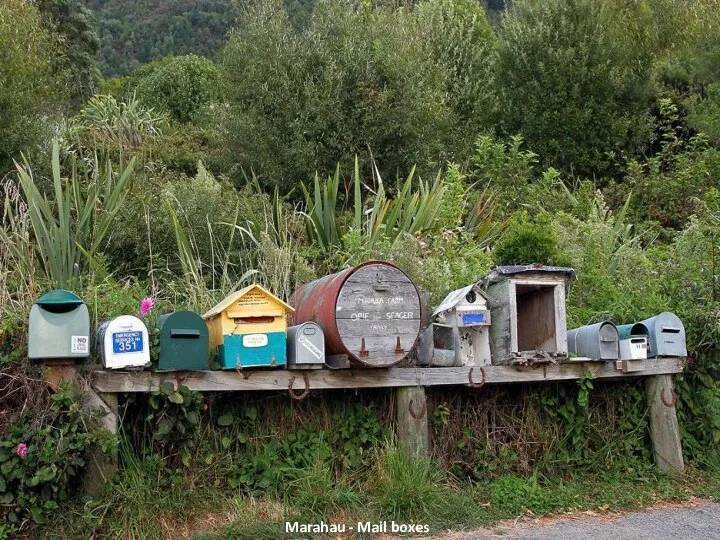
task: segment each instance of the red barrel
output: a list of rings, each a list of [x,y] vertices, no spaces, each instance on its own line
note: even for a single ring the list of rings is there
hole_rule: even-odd
[[[418,290],[408,276],[393,264],[377,261],[370,261],[356,267],[318,279],[301,287],[291,296],[290,303],[296,311],[291,315],[294,325],[312,320],[321,326],[325,335],[326,355],[347,355],[351,364],[356,367],[391,367],[406,357],[417,341],[421,326],[421,310]]]

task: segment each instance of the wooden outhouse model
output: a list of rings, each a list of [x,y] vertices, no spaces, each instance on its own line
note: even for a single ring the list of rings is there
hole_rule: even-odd
[[[211,350],[217,349],[219,363],[223,369],[238,369],[252,367],[273,367],[286,365],[287,322],[286,315],[294,309],[259,285],[254,284],[230,295],[209,311],[203,315],[209,329]]]
[[[333,365],[331,358],[344,357],[353,366],[363,368],[388,368],[403,360],[413,348],[419,336],[421,325],[420,297],[417,289],[408,276],[391,263],[371,261],[358,266],[316,280],[301,287],[291,296],[290,303],[295,309],[292,319],[295,325],[312,320],[321,327],[324,334],[328,365]]]
[[[434,322],[431,327],[432,337],[432,358],[429,362],[430,365],[447,366],[482,366],[491,364],[490,340],[489,336],[491,321],[491,315],[485,294],[474,284],[452,292],[445,298],[432,315]],[[450,357],[448,350],[453,351],[451,364],[447,363]]]
[[[550,359],[554,357],[566,357],[568,353],[565,298],[567,289],[576,277],[573,268],[533,265],[499,266],[478,282],[491,302],[492,324],[490,328],[490,340],[494,364],[510,364],[518,361]]]

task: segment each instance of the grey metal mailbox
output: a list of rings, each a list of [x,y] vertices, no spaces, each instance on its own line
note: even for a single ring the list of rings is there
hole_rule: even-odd
[[[322,328],[317,324],[313,322],[305,322],[287,329],[287,341],[288,345],[287,366],[291,369],[318,369],[322,368],[325,362],[325,351],[324,336]]]
[[[90,321],[88,308],[80,297],[66,290],[53,290],[41,296],[32,307],[29,316],[28,345],[28,358],[33,359],[86,358],[90,356]]]
[[[668,312],[664,312],[656,316],[640,322],[647,327],[649,336],[648,343],[648,357],[687,357],[686,338],[684,327],[681,321],[675,314]]]
[[[601,322],[595,324],[582,327],[568,331],[568,347],[570,352],[593,359],[600,360],[617,360],[619,357],[619,344],[618,331],[614,324],[610,322]]]

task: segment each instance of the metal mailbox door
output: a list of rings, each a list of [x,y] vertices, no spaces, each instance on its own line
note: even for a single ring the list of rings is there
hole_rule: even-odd
[[[209,334],[207,325],[204,319],[192,311],[180,311],[160,316],[160,347],[158,367],[162,370],[205,370],[209,368]]]
[[[325,354],[324,335],[322,329],[317,323],[311,322],[307,322],[294,326],[288,328],[288,368],[305,369],[321,368],[325,362]]]
[[[640,322],[648,328],[649,334],[648,344],[649,348],[648,357],[660,356],[673,357],[687,357],[686,338],[684,327],[682,322],[675,314],[668,312],[664,312],[656,316]]]

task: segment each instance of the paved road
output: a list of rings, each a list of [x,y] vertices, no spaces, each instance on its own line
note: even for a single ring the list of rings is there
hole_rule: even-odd
[[[546,525],[523,524],[516,527],[506,525],[476,533],[467,533],[456,536],[457,540],[487,540],[500,538],[550,540],[709,540],[720,539],[720,504],[707,502],[692,507],[678,508],[656,509],[614,517],[610,514],[599,517],[580,515],[567,520],[561,519],[556,522]]]

